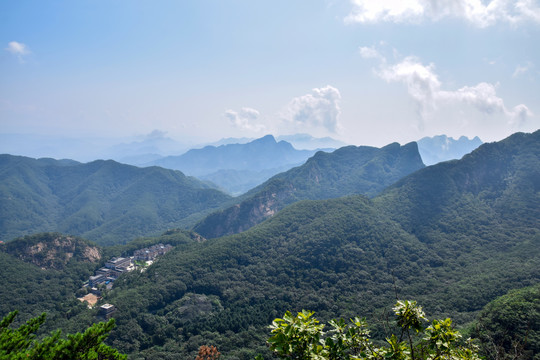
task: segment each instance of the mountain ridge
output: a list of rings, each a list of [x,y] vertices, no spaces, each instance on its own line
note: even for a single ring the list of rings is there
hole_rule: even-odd
[[[217,211],[201,221],[193,229],[206,237],[218,237],[243,231],[273,215],[286,206],[298,200],[311,199],[324,199],[358,193],[372,196],[401,177],[414,171],[424,166],[418,153],[417,144],[413,142],[402,146],[397,143],[390,144],[382,148],[349,146],[338,149],[331,153],[318,152],[302,165],[277,175],[240,197],[238,203],[226,209]]]
[[[48,159],[41,160],[0,154],[0,196],[3,200],[0,204],[0,228],[2,232],[1,240],[9,240],[16,237],[42,231],[60,231],[86,237],[101,244],[108,243],[125,242],[141,235],[147,235],[177,226],[185,219],[199,212],[204,212],[217,207],[230,200],[229,196],[194,178],[187,177],[180,172],[156,167],[140,168],[118,163],[112,160],[97,160],[86,164],[65,162]]]

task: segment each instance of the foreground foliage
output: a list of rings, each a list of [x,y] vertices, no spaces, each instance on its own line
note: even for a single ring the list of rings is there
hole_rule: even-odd
[[[30,320],[25,324],[14,330],[9,328],[14,319],[17,314],[17,310],[7,315],[0,323],[0,359],[53,359],[58,360],[67,359],[106,359],[115,360],[126,359],[127,356],[121,354],[116,350],[108,346],[103,343],[114,326],[114,319],[109,320],[107,323],[102,323],[94,324],[83,333],[69,334],[66,339],[62,338],[60,329],[41,341],[35,340],[35,334],[43,323],[46,317],[45,313],[37,317]]]
[[[451,319],[435,320],[428,327],[423,326],[427,320],[421,307],[414,301],[398,301],[393,310],[396,316],[396,322],[400,331],[399,335],[393,334],[386,338],[386,346],[377,346],[370,340],[366,319],[354,318],[349,325],[342,319],[329,321],[330,330],[324,331],[325,326],[313,317],[313,312],[304,310],[294,317],[287,311],[283,318],[275,319],[270,327],[272,335],[268,341],[271,350],[279,357],[283,359],[318,360],[348,359],[353,360],[376,359],[401,359],[405,360],[424,359],[480,359],[476,348],[469,339],[465,342],[461,341],[461,334],[451,326]]]
[[[475,324],[475,328],[472,335],[480,340],[482,353],[489,359],[505,360],[530,359],[540,360],[540,284],[533,286],[511,291],[507,294],[498,298],[487,305],[480,314]]]

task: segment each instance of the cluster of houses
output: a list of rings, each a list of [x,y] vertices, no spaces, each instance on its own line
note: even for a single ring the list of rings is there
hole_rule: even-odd
[[[111,285],[120,275],[126,272],[132,271],[134,268],[131,259],[132,258],[114,257],[106,262],[105,266],[101,268],[96,271],[94,276],[89,277],[88,285],[90,288],[94,288],[101,284]]]
[[[143,261],[153,261],[157,257],[163,255],[172,249],[172,246],[169,244],[164,245],[162,244],[157,244],[147,248],[136,250],[134,253],[134,260]]]
[[[133,257],[114,257],[105,263],[105,266],[97,270],[94,276],[89,276],[88,286],[92,289],[97,288],[100,284],[105,284],[108,289],[112,288],[113,282],[121,275],[126,272],[133,271],[136,267],[133,261],[153,261],[158,257],[163,255],[173,248],[171,245],[158,244],[153,246],[135,251]]]

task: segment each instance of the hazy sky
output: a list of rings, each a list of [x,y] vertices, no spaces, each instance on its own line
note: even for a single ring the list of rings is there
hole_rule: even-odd
[[[540,128],[540,0],[393,0],[275,0],[271,1],[199,0],[47,0],[5,0],[0,2],[0,133],[60,134],[70,136],[121,136],[144,135],[157,129],[178,140],[212,141],[225,137],[259,137],[268,133],[276,135],[308,133],[314,136],[329,136],[349,143],[381,146],[394,141],[403,143],[438,134],[476,136],[485,141],[499,140],[517,131],[532,131]]]

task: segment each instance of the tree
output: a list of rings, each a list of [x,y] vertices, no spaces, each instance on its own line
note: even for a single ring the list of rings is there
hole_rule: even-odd
[[[513,290],[487,304],[480,313],[471,333],[480,340],[481,351],[488,359],[503,360],[540,359],[540,283],[534,286]]]
[[[369,332],[365,319],[354,318],[347,324],[343,319],[329,321],[330,330],[324,331],[325,326],[313,317],[313,312],[303,310],[294,318],[289,311],[281,318],[275,319],[270,327],[272,336],[268,340],[269,347],[279,358],[286,359],[311,360],[365,360],[370,359],[421,360],[458,359],[479,360],[477,350],[470,340],[462,342],[460,333],[451,326],[451,319],[439,320],[434,320],[429,326],[424,328],[425,316],[420,306],[414,301],[398,301],[393,309],[396,316],[396,322],[401,331],[400,337],[393,334],[386,339],[387,346],[376,346],[369,337]],[[406,336],[407,342],[403,341]]]
[[[220,353],[215,346],[211,346],[202,345],[199,349],[198,355],[195,360],[218,360],[221,354]]]
[[[46,317],[45,313],[28,321],[15,330],[9,328],[18,312],[13,311],[0,321],[0,360],[8,359],[63,360],[77,359],[84,360],[123,360],[128,357],[103,343],[115,325],[114,318],[105,323],[101,322],[93,325],[83,333],[68,334],[66,338],[62,338],[60,329],[40,341],[35,340],[35,335],[39,328],[44,322]]]

